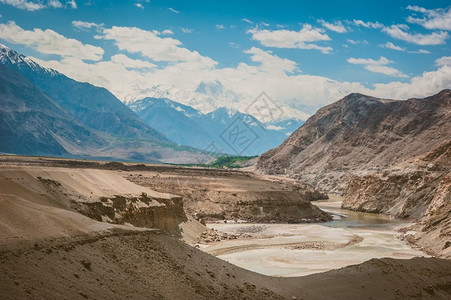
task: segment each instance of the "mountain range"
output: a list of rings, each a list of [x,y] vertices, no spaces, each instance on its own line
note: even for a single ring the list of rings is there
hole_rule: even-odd
[[[0,45],[0,58],[2,85],[1,96],[1,140],[0,151],[5,153],[39,155],[49,155],[88,158],[113,159],[155,162],[177,162],[181,163],[208,160],[210,156],[196,149],[181,146],[173,142],[163,134],[149,126],[124,104],[104,88],[96,87],[88,83],[77,82],[54,70],[42,67],[33,61],[5,46]]]
[[[310,114],[315,112],[317,108],[298,104],[295,98],[291,100],[289,105],[285,105],[274,99],[262,91],[259,95],[240,93],[225,88],[219,80],[206,82],[202,81],[192,90],[182,90],[175,87],[158,84],[144,90],[136,91],[136,95],[132,96],[124,96],[123,101],[126,103],[131,103],[146,98],[170,99],[183,105],[191,106],[204,114],[206,114],[220,108],[225,107],[232,110],[236,110],[247,114],[251,114],[261,122],[265,124],[273,122],[279,122],[289,120],[295,120],[302,123],[310,117]],[[260,105],[259,101],[264,94],[268,101],[280,112],[269,120],[266,118],[259,118],[259,113],[255,114],[255,104]]]
[[[52,69],[42,67],[34,61],[0,44],[0,62],[3,81],[1,130],[2,138],[1,152],[19,154],[50,155],[86,158],[130,160],[136,161],[193,163],[204,162],[213,154],[258,155],[282,143],[285,138],[302,124],[303,113],[295,118],[279,115],[263,123],[255,117],[232,108],[221,107],[207,113],[186,105],[164,98],[146,98],[131,102],[127,106],[107,90],[90,84],[76,81]],[[200,83],[196,91],[200,98],[200,102],[204,101],[203,96],[217,99],[239,97],[231,91],[225,91],[219,81],[212,83]],[[55,122],[55,117],[63,123]],[[36,107],[39,102],[40,110]]]
[[[150,126],[165,134],[169,138],[176,143],[194,147],[212,152],[225,153],[235,155],[258,155],[279,145],[296,129],[304,123],[296,119],[292,119],[264,124],[251,115],[233,109],[222,107],[205,114],[191,107],[168,99],[154,98],[149,97],[127,104],[133,111]],[[241,133],[240,137],[235,140],[234,131],[236,127]]]

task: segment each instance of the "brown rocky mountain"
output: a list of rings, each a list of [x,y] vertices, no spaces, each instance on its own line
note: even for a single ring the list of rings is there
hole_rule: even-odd
[[[350,182],[346,192],[343,207],[347,209],[379,213],[385,213],[400,218],[420,221],[406,230],[406,238],[432,254],[444,257],[451,258],[451,140],[431,151],[414,159],[404,162],[389,170],[355,178]]]
[[[415,222],[411,227],[405,229],[405,238],[431,254],[447,258],[451,258],[451,90],[444,90],[436,95],[422,99],[412,99],[401,101],[379,99],[358,94],[351,94],[337,102],[322,108],[280,146],[262,155],[257,164],[257,170],[271,174],[285,174],[305,181],[324,191],[344,194],[343,208],[360,211],[385,214]]]
[[[363,175],[390,168],[402,162],[432,150],[451,138],[451,90],[444,90],[437,94],[423,99],[411,99],[404,101],[380,99],[359,94],[351,94],[332,104],[322,108],[278,147],[262,154],[257,163],[257,170],[262,173],[273,174],[285,174],[291,177],[300,179],[324,191],[333,192],[344,194],[348,182],[357,175]]]

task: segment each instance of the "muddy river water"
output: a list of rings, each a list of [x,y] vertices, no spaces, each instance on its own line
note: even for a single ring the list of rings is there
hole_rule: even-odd
[[[391,257],[405,259],[417,256],[428,256],[424,253],[411,247],[405,242],[399,238],[401,234],[397,230],[410,224],[395,220],[383,215],[372,214],[350,211],[341,209],[341,199],[337,197],[332,197],[328,200],[313,202],[317,206],[333,215],[334,220],[326,223],[304,224],[207,224],[211,228],[230,233],[247,233],[251,238],[223,241],[200,246],[202,250],[243,268],[266,275],[277,276],[301,276],[325,271],[364,262],[372,258]]]

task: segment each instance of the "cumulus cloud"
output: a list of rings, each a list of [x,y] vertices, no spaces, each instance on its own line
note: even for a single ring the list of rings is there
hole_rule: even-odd
[[[248,31],[248,33],[252,34],[252,39],[260,42],[264,46],[268,47],[283,48],[314,49],[319,50],[324,53],[328,53],[333,50],[331,47],[319,46],[313,42],[325,41],[329,41],[330,39],[328,35],[323,33],[323,29],[315,28],[308,24],[305,24],[300,31],[282,30],[274,30],[274,31],[263,29],[265,30],[253,29]]]
[[[180,28],[180,30],[184,33],[188,34],[194,32],[194,29],[190,28]]]
[[[113,26],[112,28],[104,29],[103,31],[103,35],[97,37],[98,39],[113,40],[120,50],[124,50],[130,53],[139,53],[155,61],[180,62],[195,62],[203,66],[212,66],[216,64],[215,61],[207,57],[202,56],[196,51],[191,51],[183,47],[182,43],[179,40],[168,37],[162,37],[160,31],[148,31],[133,27],[123,27]]]
[[[135,3],[134,5],[139,8],[142,9],[144,9],[144,6],[140,3]]]
[[[378,95],[378,97],[383,97],[395,99],[405,99],[413,97],[419,97],[419,98],[431,95],[451,86],[451,66],[444,66],[434,71],[424,72],[422,75],[413,77],[410,81],[405,83],[399,82],[392,82],[385,84],[374,84],[373,94]]]
[[[365,59],[359,58],[360,59],[352,58],[347,59],[348,62],[352,64],[357,64],[364,65],[365,69],[372,72],[379,73],[395,77],[398,77],[407,78],[408,76],[396,69],[385,65],[390,64],[394,62],[382,56],[378,59],[380,60],[369,59]]]
[[[61,2],[57,0],[49,0],[45,5],[43,1],[38,1],[16,0],[0,0],[0,3],[2,3],[10,5],[23,10],[34,11],[46,8],[46,7],[57,8],[62,8],[63,6]]]
[[[357,26],[361,26],[367,28],[371,28],[376,29],[385,27],[380,23],[378,22],[365,22],[361,20],[355,20],[355,19],[351,22],[353,22],[353,24]]]
[[[78,30],[84,31],[89,29],[94,28],[97,30],[101,30],[104,26],[104,24],[99,24],[91,22],[79,21],[72,21],[72,25]]]
[[[357,40],[347,39],[347,42],[354,45],[360,44],[364,44],[365,45],[369,44],[368,41],[364,40],[360,41]]]
[[[402,47],[395,45],[391,42],[386,42],[385,44],[381,45],[380,46],[384,48],[387,48],[399,51],[405,51],[406,49]]]
[[[165,29],[167,30],[163,30],[162,33],[164,35],[173,35],[174,34],[171,30]]]
[[[235,67],[221,68],[214,67],[204,68],[195,63],[187,62],[177,63],[160,68],[152,68],[140,69],[125,67],[126,63],[117,63],[123,59],[119,57],[109,61],[102,61],[94,63],[87,63],[77,58],[65,58],[60,61],[47,61],[37,60],[41,65],[53,68],[79,81],[86,81],[108,89],[121,99],[126,99],[131,96],[146,95],[146,91],[153,86],[161,86],[164,90],[176,87],[182,96],[173,99],[182,103],[195,106],[195,102],[190,103],[184,95],[189,95],[189,91],[193,91],[202,80],[208,82],[218,80],[223,84],[224,88],[232,90],[236,93],[246,95],[243,99],[251,101],[263,91],[281,103],[288,103],[300,105],[312,105],[316,107],[328,104],[339,99],[352,92],[357,92],[378,97],[397,99],[406,99],[412,97],[422,97],[433,94],[451,85],[451,67],[445,65],[434,71],[428,72],[413,78],[407,82],[392,82],[385,84],[375,84],[371,88],[365,87],[358,82],[339,81],[326,77],[294,73],[289,72],[297,67],[295,63],[280,58],[269,52],[256,48],[252,48],[245,51],[257,65],[239,64]],[[383,62],[390,62],[385,57],[378,60],[358,60],[366,63]],[[272,72],[278,68],[277,63],[283,64],[277,71]]]
[[[63,6],[61,2],[57,0],[52,0],[48,1],[48,2],[47,6],[55,8],[62,8]]]
[[[225,28],[223,24],[216,24],[215,27],[220,30],[224,29]]]
[[[412,34],[404,31],[408,29],[408,26],[401,24],[396,25],[392,25],[389,27],[385,27],[381,30],[388,34],[393,38],[394,38],[419,45],[437,45],[444,44],[448,37],[448,33],[444,31],[429,33],[431,34],[424,34],[416,33]]]
[[[76,4],[75,0],[71,0],[67,2],[67,6],[73,9],[77,9],[77,2]]]
[[[435,93],[444,88],[451,86],[451,69],[448,58],[437,59],[437,70],[425,73],[403,82],[396,81],[385,84],[376,84],[368,88],[357,82],[338,81],[327,77],[302,74],[295,61],[281,57],[272,52],[255,47],[243,51],[253,63],[240,62],[235,66],[220,68],[214,60],[184,47],[180,41],[166,36],[160,31],[147,31],[132,27],[113,27],[102,30],[102,34],[97,38],[114,41],[119,50],[144,56],[140,59],[134,59],[132,55],[119,54],[113,55],[110,60],[84,61],[85,57],[81,55],[62,55],[62,59],[46,61],[35,59],[41,65],[53,68],[79,81],[86,81],[108,89],[121,99],[146,95],[147,91],[159,85],[165,91],[174,88],[180,96],[173,99],[183,103],[185,92],[192,92],[201,81],[209,82],[217,80],[221,82],[226,90],[231,90],[244,97],[239,99],[252,101],[259,94],[264,91],[281,103],[297,103],[297,105],[312,105],[316,107],[328,104],[339,99],[352,92],[358,92],[379,97],[401,99],[426,96]],[[348,62],[363,66],[370,71],[402,78],[407,76],[388,65],[394,62],[384,57],[378,59],[349,58]],[[76,48],[72,45],[63,45],[65,50]],[[11,36],[21,37],[20,32]],[[195,106],[196,102],[184,103]],[[0,28],[0,36],[5,32]],[[81,51],[86,55],[87,51]]]
[[[290,60],[285,58],[281,58],[274,54],[270,51],[265,51],[256,47],[252,47],[252,48],[244,51],[245,54],[251,54],[251,59],[253,62],[257,62],[261,64],[261,69],[268,72],[273,73],[284,73],[286,72],[291,73],[297,70],[297,66],[296,62]]]
[[[329,30],[339,33],[346,33],[347,31],[346,27],[343,25],[341,21],[337,21],[333,23],[326,22],[326,21],[321,19],[317,21],[321,24],[321,25]]]
[[[436,60],[435,59],[435,64],[440,67],[444,66],[448,66],[451,67],[451,56],[444,56],[440,58]]]
[[[409,16],[407,19],[408,22],[418,24],[428,29],[451,30],[451,6],[446,9],[438,8],[440,9],[427,9],[417,6],[408,6],[407,9],[414,12],[422,14],[422,18],[418,18],[414,16]]]
[[[137,59],[132,59],[125,55],[121,54],[118,54],[111,57],[111,61],[114,63],[119,64],[127,68],[138,69],[150,68],[154,68],[158,66],[154,64],[147,61],[145,61]]]
[[[24,30],[14,22],[12,20],[6,24],[0,24],[0,38],[12,43],[26,45],[43,54],[54,54],[59,55],[62,57],[72,57],[80,59],[92,60],[96,61],[102,59],[104,52],[102,48],[88,44],[84,44],[77,40],[65,37],[50,29],[43,30],[38,28],[31,30]]]

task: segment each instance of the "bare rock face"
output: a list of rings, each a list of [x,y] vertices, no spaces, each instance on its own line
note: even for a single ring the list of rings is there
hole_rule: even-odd
[[[178,225],[187,220],[183,207],[182,197],[175,196],[168,199],[150,197],[144,193],[139,196],[131,196],[127,197],[116,195],[113,197],[101,197],[99,201],[91,202],[72,201],[72,207],[83,214],[96,220],[116,224],[130,224],[137,227],[157,228],[172,232],[178,231]]]
[[[388,214],[400,218],[412,220],[419,222],[406,230],[405,239],[418,245],[432,254],[450,258],[451,254],[451,141],[448,141],[435,149],[425,154],[399,165],[395,169],[355,178],[350,181],[343,204],[343,208],[362,211]]]
[[[265,180],[257,177],[251,173],[227,170],[215,170],[164,166],[160,168],[150,168],[146,171],[142,171],[138,174],[125,172],[121,173],[127,180],[159,192],[169,193],[175,193],[183,197],[183,205],[187,214],[199,220],[210,221],[242,221],[262,223],[300,223],[329,221],[332,217],[315,206],[309,201],[327,198],[327,195],[319,193],[309,185],[297,182],[289,185],[277,180]]]
[[[400,101],[380,99],[359,94],[351,94],[340,100],[328,106],[322,108],[278,147],[261,155],[257,163],[257,171],[268,174],[286,174],[292,177],[306,182],[321,190],[343,194],[349,181],[356,176],[363,175],[389,169],[402,162],[429,151],[433,149],[449,139],[451,130],[451,90],[445,90],[429,98]]]

